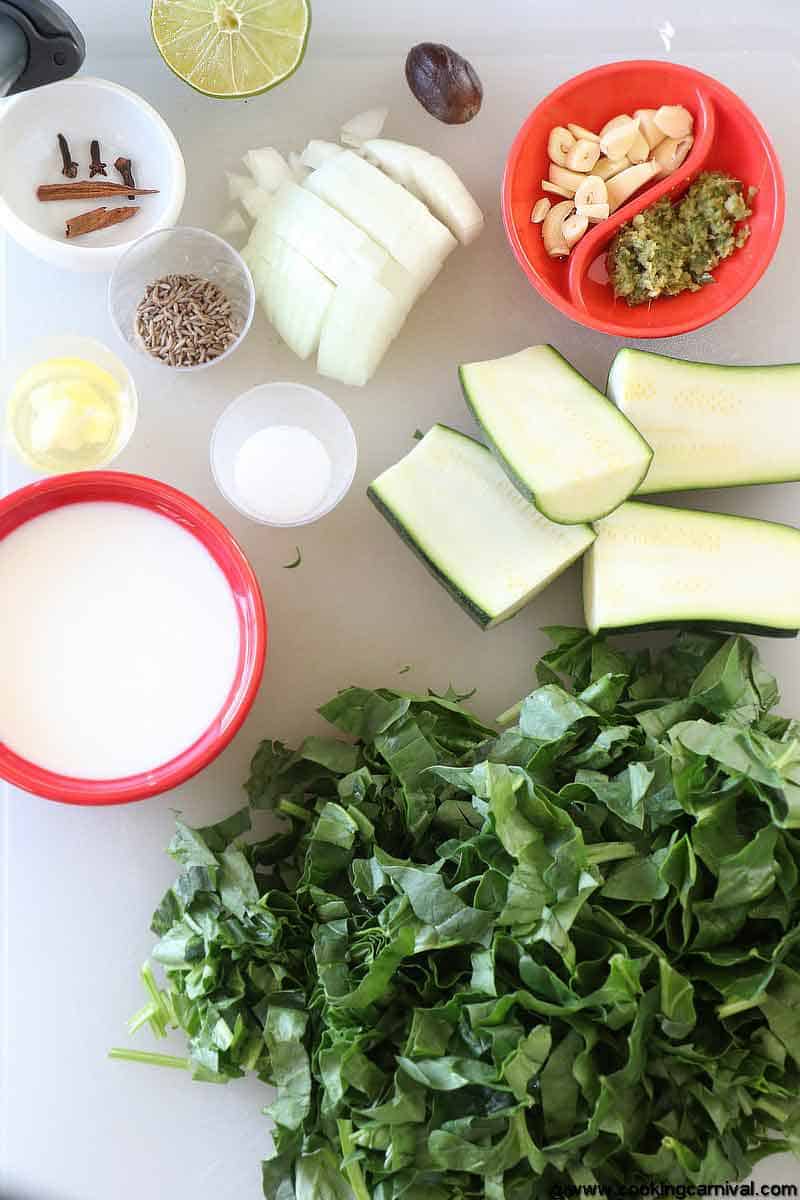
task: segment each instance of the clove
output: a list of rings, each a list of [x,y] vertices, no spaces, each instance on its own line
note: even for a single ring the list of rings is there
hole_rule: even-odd
[[[78,172],[78,164],[72,160],[70,148],[66,138],[63,134],[59,133],[57,136],[58,144],[62,159],[62,174],[69,179],[76,179]]]
[[[99,141],[95,139],[90,142],[90,150],[91,160],[89,170],[90,179],[98,175],[107,176],[107,167],[106,163],[101,161]]]
[[[134,190],[136,186],[132,170],[132,163],[130,158],[119,156],[115,162],[115,168],[121,176],[125,185]],[[134,195],[130,195],[128,199],[135,199]]]

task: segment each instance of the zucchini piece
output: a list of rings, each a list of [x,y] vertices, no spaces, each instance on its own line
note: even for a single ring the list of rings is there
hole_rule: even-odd
[[[517,492],[489,451],[478,442],[446,426],[436,424],[407,456],[384,473],[367,488],[370,499],[438,580],[483,628],[490,628],[513,616],[585,551],[596,535],[588,525],[564,526],[551,523]]]
[[[710,626],[719,629],[759,632],[774,636],[795,636],[800,628],[800,532],[790,526],[731,515],[679,509],[642,502],[627,502],[596,525],[597,538],[584,561],[584,601],[586,624],[593,633],[669,627]]]
[[[461,365],[459,372],[466,401],[506,472],[520,490],[553,522],[569,524],[593,521],[610,513],[634,492],[646,476],[653,452],[634,426],[550,345],[541,345],[495,360]]]
[[[652,467],[639,489],[640,494],[800,480],[800,365],[754,366],[723,366],[683,361],[633,349],[620,349],[610,369],[607,391],[610,399],[633,421],[654,450]]]

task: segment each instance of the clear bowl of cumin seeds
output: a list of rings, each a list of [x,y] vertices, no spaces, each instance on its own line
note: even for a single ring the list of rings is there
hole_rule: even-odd
[[[144,356],[173,370],[188,371],[202,369],[223,361],[239,346],[249,330],[255,310],[255,293],[251,275],[241,256],[220,237],[198,228],[180,227],[153,232],[135,243],[121,258],[109,283],[109,306],[111,318],[123,340]]]

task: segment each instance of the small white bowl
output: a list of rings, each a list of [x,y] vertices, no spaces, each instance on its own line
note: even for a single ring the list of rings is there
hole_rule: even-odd
[[[252,275],[240,254],[223,239],[205,230],[181,226],[152,232],[129,247],[115,268],[109,282],[108,295],[109,313],[119,336],[135,351],[161,370],[188,372],[203,370],[223,362],[239,347],[250,329],[255,312],[256,298]],[[170,366],[149,353],[136,328],[138,307],[149,285],[168,274],[192,274],[216,284],[230,301],[235,327],[238,331],[235,339],[222,354],[204,363],[187,366]]]
[[[211,466],[214,479],[224,498],[244,516],[257,523],[277,528],[293,528],[316,522],[335,508],[347,494],[354,479],[357,463],[357,445],[355,435],[347,416],[335,402],[317,389],[291,382],[275,382],[258,386],[240,396],[226,408],[218,420],[211,439]],[[247,439],[261,430],[276,425],[298,426],[313,434],[322,442],[331,460],[332,472],[329,487],[317,507],[299,520],[291,521],[272,520],[246,507],[237,495],[234,473],[237,453]]]
[[[51,359],[68,358],[83,359],[100,367],[116,379],[121,393],[121,417],[116,439],[105,455],[99,458],[91,469],[107,468],[123,451],[133,435],[138,419],[138,396],[135,381],[123,362],[107,347],[97,339],[71,334],[37,338],[18,348],[0,364],[0,412],[5,411],[5,422],[0,434],[0,449],[7,444],[21,462],[40,475],[65,473],[65,469],[51,471],[29,455],[15,437],[13,426],[14,418],[10,403],[16,385],[25,372]]]
[[[81,271],[110,271],[128,247],[150,231],[175,225],[185,199],[186,171],[180,148],[169,127],[151,105],[133,92],[107,80],[78,76],[6,99],[0,108],[0,225],[18,243],[39,258],[55,266]],[[35,189],[42,184],[66,183],[57,142],[59,132],[67,138],[74,161],[79,164],[78,180],[89,179],[90,140],[99,139],[102,160],[107,164],[107,182],[123,182],[113,165],[117,157],[131,158],[137,186],[159,188],[158,194],[130,201],[123,195],[103,199],[39,202]],[[114,207],[136,203],[142,210],[130,220],[71,242],[65,239],[64,220],[100,206]],[[93,182],[104,182],[100,175]]]

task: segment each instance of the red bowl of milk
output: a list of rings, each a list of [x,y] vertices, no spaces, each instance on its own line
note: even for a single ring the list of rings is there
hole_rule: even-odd
[[[506,165],[502,196],[503,223],[515,257],[534,288],[553,306],[578,323],[611,335],[633,338],[671,337],[705,326],[733,308],[756,285],[775,254],[784,221],[785,197],[783,176],[775,147],[755,115],[736,94],[715,79],[689,67],[659,59],[610,63],[575,76],[545,97],[530,114],[514,141]],[[616,115],[639,108],[657,108],[664,104],[684,105],[694,116],[694,144],[683,165],[671,174],[642,189],[606,219],[593,226],[565,260],[549,258],[542,242],[541,225],[530,222],[533,203],[542,195],[541,180],[548,178],[548,135],[553,127],[571,122],[596,131]],[[615,297],[606,269],[606,252],[618,228],[665,195],[676,201],[702,171],[722,171],[758,189],[752,204],[749,240],[713,270],[715,282],[694,293],[689,291],[630,307]]]
[[[263,674],[267,648],[267,618],[257,578],[239,545],[221,522],[189,496],[159,481],[126,473],[95,471],[58,476],[30,485],[0,500],[0,779],[47,799],[82,805],[108,805],[145,799],[180,785],[208,765],[231,742],[251,708]]]

